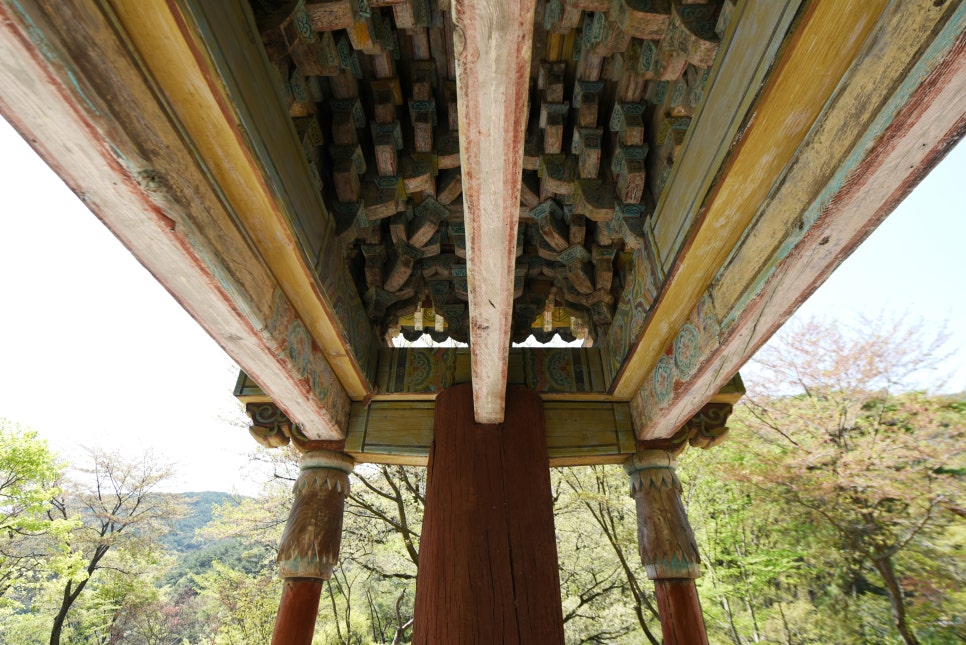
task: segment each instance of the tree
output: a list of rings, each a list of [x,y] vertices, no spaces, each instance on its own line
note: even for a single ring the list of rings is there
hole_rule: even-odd
[[[749,452],[736,474],[742,479],[780,492],[784,501],[830,532],[826,548],[838,550],[857,575],[877,575],[889,600],[893,626],[907,645],[920,643],[909,617],[912,570],[900,571],[906,557],[929,547],[929,541],[958,517],[952,511],[963,506],[964,486],[962,464],[966,426],[962,409],[949,401],[909,389],[918,383],[914,380],[941,360],[942,333],[929,339],[922,326],[896,322],[866,322],[860,330],[814,320],[791,327],[758,355],[756,377],[769,395],[751,394],[743,416],[732,424],[753,434],[743,447]]]
[[[58,491],[57,482],[63,469],[45,441],[38,438],[36,433],[0,417],[0,598],[4,597],[14,583],[22,580],[37,568],[38,561],[49,554],[50,540],[42,539],[52,533],[59,534],[70,527],[70,521],[53,522],[47,514]]]
[[[653,593],[653,586],[643,573],[637,542],[636,508],[628,493],[628,481],[623,469],[617,466],[589,466],[557,469],[550,473],[554,491],[554,506],[565,630],[569,642],[593,643],[641,642],[641,635],[654,645],[660,642],[657,610]]]
[[[59,645],[68,613],[99,571],[107,568],[126,577],[134,576],[139,562],[150,559],[159,549],[159,538],[183,512],[183,506],[173,498],[159,493],[158,488],[173,477],[172,469],[149,456],[133,461],[128,461],[114,453],[93,449],[89,451],[90,465],[78,469],[81,479],[55,500],[52,515],[64,520],[77,518],[81,524],[67,536],[67,546],[78,564],[73,570],[53,580],[59,592],[50,635],[50,645]],[[109,621],[101,630],[109,630],[121,613],[116,604],[108,611]],[[123,551],[127,558],[107,558],[111,552]]]

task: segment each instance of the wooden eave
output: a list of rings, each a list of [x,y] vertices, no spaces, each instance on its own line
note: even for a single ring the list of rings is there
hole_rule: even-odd
[[[363,402],[425,404],[433,392],[388,391],[382,380],[391,351],[382,350],[337,247],[335,217],[326,209],[281,97],[272,92],[271,69],[249,11],[241,4],[196,0],[143,3],[132,0],[0,1],[0,110],[92,210],[311,439],[340,439],[368,413]],[[900,4],[886,0],[745,0],[734,4],[698,108],[643,230],[643,243],[623,260],[622,288],[612,320],[594,342],[600,377],[590,392],[541,392],[547,403],[627,405],[638,440],[668,438],[720,391],[741,366],[966,132],[966,2]],[[479,17],[492,3],[454,0],[462,187],[466,228],[472,375],[478,421],[499,422],[512,356],[508,349],[526,109],[534,3],[522,0],[490,22]],[[494,110],[480,88],[504,98]]]

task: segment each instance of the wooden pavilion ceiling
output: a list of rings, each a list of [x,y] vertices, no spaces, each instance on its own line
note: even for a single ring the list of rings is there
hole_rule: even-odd
[[[286,2],[276,6],[253,0],[256,22],[317,187],[336,222],[336,231],[360,299],[379,336],[400,328],[414,333],[413,313],[422,308],[432,310],[434,339],[469,342],[467,239],[462,190],[456,62],[451,9],[428,0],[371,0],[360,7],[356,2]],[[720,0],[699,4],[654,3],[648,11],[608,0],[541,3],[533,23],[527,92],[526,135],[522,156],[518,226],[505,240],[515,244],[511,340],[521,343],[536,330],[544,338],[553,331],[573,341],[571,318],[597,338],[610,327],[623,284],[621,273],[645,242],[644,228],[667,181],[704,90],[732,5],[722,15]],[[543,312],[561,310],[551,328],[544,330]]]
[[[630,410],[638,438],[667,437],[687,422],[944,154],[966,129],[966,8],[962,0],[911,4],[887,0],[245,0],[170,0],[162,4],[134,0],[0,1],[0,110],[143,263],[312,439],[342,438],[363,401],[429,398],[469,364],[478,420],[499,421],[506,380],[529,383],[549,401],[621,405]],[[386,332],[414,333],[421,313],[424,329],[470,343],[468,353],[389,349]],[[568,337],[586,332],[594,347],[510,353],[509,344],[532,333]]]

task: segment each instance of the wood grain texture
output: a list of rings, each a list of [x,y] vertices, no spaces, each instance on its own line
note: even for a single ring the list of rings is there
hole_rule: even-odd
[[[637,511],[639,548],[641,560],[650,579],[671,578],[696,578],[700,576],[699,557],[697,545],[681,499],[682,487],[675,473],[676,459],[671,452],[663,450],[643,450],[629,458],[624,467],[630,478],[631,495],[635,499]]]
[[[600,464],[621,464],[637,450],[628,404],[620,402],[543,401],[547,456],[552,467]],[[373,463],[423,466],[427,464],[434,435],[435,405],[432,401],[376,401],[367,404],[353,403],[344,450],[359,463]]]
[[[707,634],[694,580],[690,579],[660,579],[654,581],[659,617],[661,624],[664,645],[708,645]]]
[[[695,143],[686,146],[680,160],[671,168],[670,178],[657,205],[651,224],[661,229],[674,229],[666,236],[674,239],[698,212],[704,197],[710,189],[716,173],[725,159],[760,86],[770,69],[769,62],[774,58],[795,15],[800,0],[758,0],[741,4],[742,19],[733,19],[722,43],[722,50],[706,89],[707,98],[697,114],[688,138]],[[614,392],[627,399],[639,389],[649,367],[639,366],[639,362],[647,362],[644,349],[651,345],[645,340],[631,351]],[[641,249],[635,257],[636,272],[643,271],[648,264]],[[632,295],[625,291],[618,306],[633,307],[634,303],[626,300]],[[616,354],[620,357],[627,348],[612,340]],[[665,258],[662,254],[657,263],[663,268]],[[631,338],[629,343],[636,344],[640,338]],[[652,179],[658,175],[651,170]]]
[[[289,578],[308,578],[329,579],[338,559],[341,542],[345,499],[349,492],[349,476],[353,467],[353,460],[345,454],[323,450],[305,452],[301,458],[299,476],[294,485],[294,501],[279,545],[277,559],[280,577]]]
[[[538,396],[522,387],[511,386],[506,393],[506,418],[504,424],[479,424],[474,421],[472,387],[464,383],[441,393],[438,399],[436,417],[437,430],[428,470],[426,503],[420,549],[413,643],[421,645],[455,643],[463,645],[500,643],[553,645],[564,641],[549,472],[544,439],[542,405]]]
[[[313,637],[323,580],[300,578],[289,578],[284,581],[282,594],[273,633],[272,645],[311,645]]]
[[[341,438],[340,420],[321,402],[309,379],[280,350],[287,341],[269,332],[274,303],[291,307],[287,300],[275,301],[276,281],[239,230],[205,168],[188,145],[125,41],[120,39],[115,25],[96,3],[80,0],[75,2],[0,4],[0,51],[7,63],[0,67],[0,111],[91,210],[221,346],[249,373],[255,376],[307,432],[318,438]],[[348,402],[340,385],[331,383],[332,393]]]
[[[243,8],[233,3],[189,2],[183,11],[172,2],[143,4],[126,0],[111,2],[120,27],[125,30],[152,80],[159,86],[182,129],[205,162],[207,169],[261,256],[321,347],[351,398],[363,398],[370,392],[364,371],[372,334],[351,344],[344,335],[338,309],[362,314],[357,292],[321,284],[314,269],[324,245],[334,243],[334,223],[327,213],[315,188],[292,125],[277,117],[284,109],[279,96],[264,89],[272,86],[272,72],[264,53],[253,46],[258,40]],[[331,279],[345,283],[345,278],[332,271]],[[246,78],[231,72],[246,69]]]
[[[788,169],[788,177],[762,207],[757,224],[745,234],[744,243],[721,273],[709,293],[727,309],[717,313],[721,321],[720,345],[704,357],[694,376],[669,404],[636,429],[641,440],[671,436],[722,383],[732,371],[745,362],[826,279],[966,133],[966,4],[938,6],[917,5],[915,15],[898,7],[890,7],[880,20],[876,33],[852,67],[850,82],[842,83]]]
[[[464,212],[466,224],[470,331],[475,413],[478,423],[502,422],[513,299],[515,262],[524,134],[526,125],[532,34],[535,0],[457,0],[453,1],[454,38]]]

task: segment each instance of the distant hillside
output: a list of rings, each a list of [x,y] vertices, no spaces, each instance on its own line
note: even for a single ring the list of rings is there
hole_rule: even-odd
[[[195,540],[196,530],[201,528],[211,521],[213,514],[212,508],[216,504],[221,504],[241,497],[222,492],[203,491],[201,492],[171,493],[166,495],[184,500],[189,511],[185,517],[175,523],[171,532],[164,536],[162,542],[166,548],[179,554],[185,554],[204,548],[204,544]]]
[[[217,561],[234,569],[250,575],[259,571],[273,558],[265,549],[246,546],[244,540],[236,538],[213,540],[196,537],[196,531],[211,522],[213,506],[242,499],[242,497],[222,492],[205,491],[167,494],[173,497],[183,499],[188,508],[188,514],[174,525],[173,530],[163,538],[163,544],[168,551],[179,556],[177,562],[160,581],[161,586],[194,587],[194,576],[203,574],[211,569],[213,561]]]

